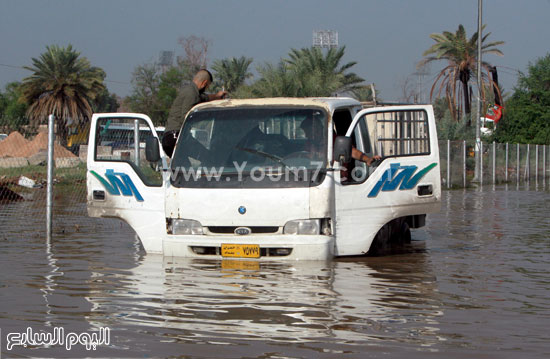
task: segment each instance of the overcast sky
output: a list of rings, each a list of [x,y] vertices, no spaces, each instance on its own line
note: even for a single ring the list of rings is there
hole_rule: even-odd
[[[356,61],[353,71],[370,83],[374,81],[384,101],[397,100],[402,97],[404,83],[408,79],[415,86],[422,85],[426,94],[436,72],[443,67],[443,62],[430,65],[430,72],[421,83],[415,65],[422,57],[422,53],[434,43],[429,36],[433,32],[456,31],[459,24],[464,24],[469,38],[477,29],[477,0],[208,0],[196,1],[174,0],[0,0],[0,89],[12,81],[20,81],[31,73],[19,67],[31,64],[31,58],[39,56],[50,43],[65,46],[69,43],[93,64],[106,70],[109,90],[123,97],[131,93],[131,73],[137,65],[156,61],[162,50],[175,51],[176,55],[183,55],[183,50],[177,41],[180,37],[193,35],[205,38],[211,42],[208,56],[210,65],[214,59],[245,56],[253,58],[252,69],[265,62],[275,63],[292,49],[312,46],[312,30],[328,29],[338,31],[340,45],[346,45],[345,62]],[[483,59],[498,66],[501,83],[509,93],[516,84],[518,69],[525,72],[529,63],[550,52],[550,27],[547,22],[550,12],[550,0],[483,0],[483,19],[492,41],[507,41],[500,48],[505,56],[490,55]]]

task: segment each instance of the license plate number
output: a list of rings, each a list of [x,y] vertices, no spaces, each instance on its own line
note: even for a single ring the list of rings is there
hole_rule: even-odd
[[[222,244],[221,249],[221,253],[223,257],[251,258],[260,258],[260,249],[259,245],[241,244]]]

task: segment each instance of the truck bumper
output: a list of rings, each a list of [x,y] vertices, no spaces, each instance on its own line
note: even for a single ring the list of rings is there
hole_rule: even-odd
[[[235,236],[177,235],[168,235],[163,242],[163,252],[165,256],[225,259],[235,259],[235,257],[223,257],[221,249],[222,245],[258,245],[260,249],[260,253],[259,260],[324,260],[331,259],[334,255],[334,237],[323,235],[268,235],[262,236],[256,235],[236,239]]]

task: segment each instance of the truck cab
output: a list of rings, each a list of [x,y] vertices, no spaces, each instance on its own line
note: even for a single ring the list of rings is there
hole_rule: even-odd
[[[139,114],[96,114],[92,117],[88,157],[88,211],[90,216],[121,218],[136,231],[146,251],[172,256],[211,258],[255,258],[259,260],[325,260],[333,257],[376,253],[394,242],[410,240],[410,229],[424,226],[426,214],[439,210],[441,194],[439,171],[439,156],[433,111],[430,105],[384,106],[365,108],[358,101],[348,98],[272,98],[274,99],[220,100],[197,105],[189,112],[182,126],[172,158],[166,158],[150,118]],[[149,125],[151,132],[146,148],[128,142],[125,148],[111,147],[103,130],[106,123],[132,125],[137,129]],[[383,158],[370,166],[350,156],[353,147],[369,156],[379,155]]]

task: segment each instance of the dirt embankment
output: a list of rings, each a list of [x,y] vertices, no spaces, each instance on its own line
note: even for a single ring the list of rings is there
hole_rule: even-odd
[[[23,137],[19,132],[16,131],[11,133],[7,138],[0,142],[0,158],[11,157],[21,157],[16,155],[21,149],[31,142]]]
[[[12,132],[7,138],[0,143],[0,158],[15,157],[28,158],[40,152],[47,151],[48,143],[48,134],[43,132],[39,133],[32,141],[27,140],[18,132]],[[72,158],[76,157],[74,154],[56,142],[54,145],[54,159],[63,158]]]

